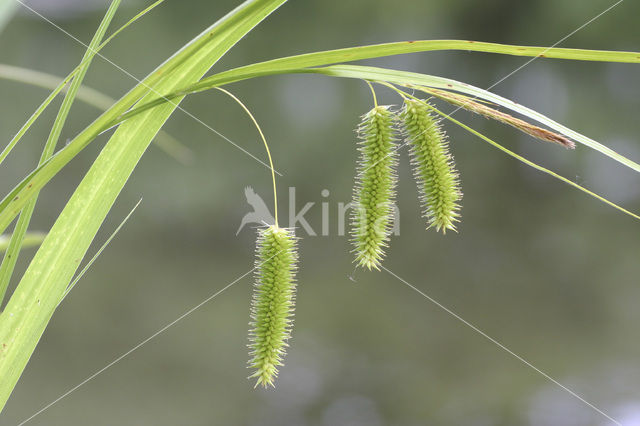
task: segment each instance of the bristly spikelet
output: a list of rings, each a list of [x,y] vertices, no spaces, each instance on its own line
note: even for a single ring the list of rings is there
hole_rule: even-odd
[[[298,257],[297,254],[296,239],[290,230],[273,225],[260,230],[257,243],[256,280],[251,310],[250,351],[249,367],[256,370],[249,378],[257,378],[256,386],[261,385],[265,387],[269,385],[274,386],[274,381],[278,373],[277,368],[281,366],[288,340],[291,334],[295,304],[295,293],[296,287],[295,276]]]
[[[459,218],[460,201],[462,196],[459,186],[459,181],[453,158],[449,153],[446,135],[440,126],[439,121],[432,116],[426,104],[421,101],[408,99],[405,103],[401,116],[404,124],[407,139],[411,146],[410,150],[411,160],[418,185],[425,216],[428,220],[429,226],[445,233],[447,229],[456,231],[455,224]]]
[[[395,189],[396,179],[395,170],[397,163],[396,148],[394,132],[395,116],[386,106],[377,106],[363,116],[358,131],[360,139],[360,156],[358,164],[353,206],[352,213],[352,242],[354,246],[355,262],[370,269],[374,268],[379,269],[393,221]]]

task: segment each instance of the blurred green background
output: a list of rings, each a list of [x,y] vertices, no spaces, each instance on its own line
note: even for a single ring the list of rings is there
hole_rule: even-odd
[[[371,107],[370,93],[364,83],[317,76],[276,76],[229,86],[252,109],[269,139],[280,178],[280,209],[287,217],[287,187],[295,187],[297,209],[312,201],[306,220],[319,234],[322,221],[321,202],[329,203],[330,236],[309,236],[302,232],[296,326],[276,389],[256,390],[247,378],[247,328],[252,277],[248,276],[29,422],[34,425],[476,425],[607,425],[613,423],[386,272],[353,271],[348,238],[337,235],[338,203],[350,201],[356,156],[354,130],[359,116]],[[392,239],[385,266],[623,424],[640,425],[639,223],[615,210],[504,155],[464,131],[447,125],[463,184],[463,221],[458,234],[425,233],[406,152],[402,151],[399,178],[400,235]],[[252,268],[256,232],[248,226],[235,236],[242,216],[249,211],[243,188],[250,185],[270,204],[269,170],[182,112],[176,111],[165,129],[194,152],[191,164],[180,164],[152,145],[127,185],[97,240],[101,243],[142,196],[142,205],[56,313],[0,419],[2,425],[15,425]],[[359,0],[326,2],[291,0],[239,43],[216,67],[215,71],[277,56],[384,41],[449,38],[550,46],[610,6],[612,1],[509,1]],[[540,111],[638,161],[640,157],[640,72],[632,65],[536,60],[492,90]],[[102,53],[138,79],[237,4],[240,0],[170,0],[118,38]],[[516,131],[460,111],[457,117],[520,153],[636,211],[640,210],[639,175],[582,147],[572,152],[519,135]],[[83,46],[25,9],[21,7],[0,34],[0,62],[65,76],[81,58]],[[391,57],[366,63],[444,76],[487,88],[529,59],[465,52],[438,52]],[[560,46],[640,51],[637,23],[640,3],[628,0],[565,40]],[[254,128],[239,107],[216,91],[189,97],[181,106],[256,156],[266,159]],[[106,140],[104,134],[47,186],[41,196],[32,228],[47,231]],[[108,3],[100,0],[31,0],[28,4],[83,41],[88,43]],[[0,139],[7,142],[47,94],[45,90],[0,80]],[[0,190],[6,194],[35,164],[53,118],[52,110],[36,125],[0,170]],[[105,61],[96,58],[85,83],[117,98],[136,82]],[[62,137],[71,138],[99,113],[77,102]],[[123,1],[114,29],[150,2]],[[398,104],[395,95],[381,88],[383,103]],[[21,257],[21,273],[34,251]]]

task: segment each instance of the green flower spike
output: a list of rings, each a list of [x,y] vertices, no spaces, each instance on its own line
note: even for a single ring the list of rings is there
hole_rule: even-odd
[[[249,378],[257,378],[256,386],[261,385],[266,388],[268,384],[274,387],[274,381],[278,373],[277,368],[282,365],[282,360],[285,354],[285,348],[290,337],[295,305],[295,293],[296,287],[295,276],[298,257],[296,243],[296,239],[290,230],[281,228],[275,224],[259,231],[257,247],[256,273],[257,277],[252,301],[250,331],[250,356],[249,367],[256,370]]]
[[[429,108],[423,101],[407,99],[401,115],[403,120],[407,139],[411,146],[410,152],[424,213],[428,220],[428,228],[433,227],[445,233],[447,229],[456,231],[455,223],[459,220],[460,201],[462,196],[459,186],[459,178],[455,168],[453,157],[449,154],[447,138],[438,121],[429,113]]]
[[[394,127],[395,121],[394,115],[387,106],[377,106],[362,117],[362,121],[358,129],[358,134],[361,139],[359,148],[360,156],[358,164],[352,215],[352,242],[354,246],[355,262],[370,269],[379,268],[389,236],[390,229],[393,224],[393,218],[396,177],[395,172],[397,161]]]

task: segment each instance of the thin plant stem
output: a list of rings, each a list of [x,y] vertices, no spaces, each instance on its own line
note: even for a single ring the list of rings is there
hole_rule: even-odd
[[[274,203],[274,218],[276,227],[278,227],[278,212],[277,193],[276,184],[275,171],[269,147],[263,132],[257,121],[253,115],[243,102],[230,92],[220,87],[216,87],[216,89],[226,94],[239,104],[251,119],[259,133],[264,144],[267,153],[271,171],[273,187]]]
[[[374,105],[377,109],[378,105],[376,94],[374,89],[371,83],[367,80],[365,80],[365,81],[369,87],[372,93],[374,104]]]

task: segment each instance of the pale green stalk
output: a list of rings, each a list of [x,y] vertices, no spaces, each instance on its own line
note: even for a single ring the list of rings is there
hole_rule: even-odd
[[[275,174],[275,170],[270,149],[265,136],[259,124],[247,106],[238,98],[230,92],[221,88],[216,88],[220,91],[232,98],[235,102],[239,104],[249,117],[256,128],[261,138],[267,154],[271,172],[273,190],[274,206],[274,220],[276,228],[278,227],[278,213],[277,188]]]
[[[39,246],[45,238],[46,233],[38,232],[27,232],[23,240],[22,249],[30,247]],[[0,235],[0,253],[6,251],[9,245],[11,235]]]
[[[14,0],[0,0],[0,31],[2,31],[7,23],[11,20],[19,4]]]
[[[26,84],[51,90],[55,90],[63,79],[57,76],[43,72],[25,68],[4,64],[0,64],[0,78]],[[86,103],[99,109],[105,110],[109,108],[116,100],[94,89],[82,85],[77,92],[76,98]],[[83,58],[83,64],[86,64]]]

